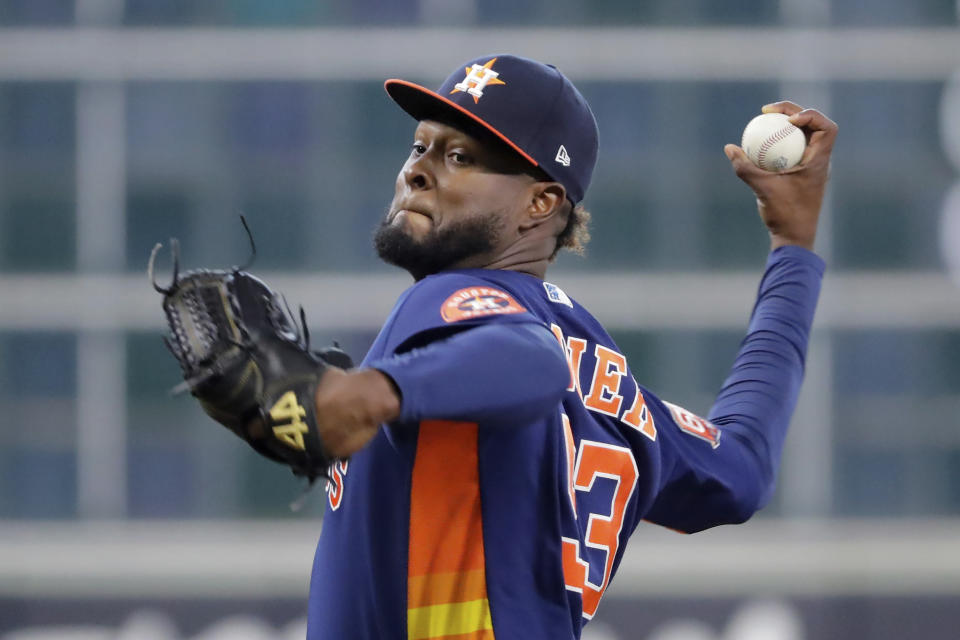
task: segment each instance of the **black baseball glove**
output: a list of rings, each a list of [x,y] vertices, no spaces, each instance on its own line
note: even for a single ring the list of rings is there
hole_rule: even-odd
[[[159,287],[152,274],[159,243],[151,254],[148,271],[153,287],[164,296],[162,303],[170,333],[163,339],[183,369],[184,381],[174,391],[188,391],[197,398],[206,413],[238,435],[262,455],[289,466],[295,474],[307,477],[312,482],[318,477],[326,477],[329,465],[333,462],[318,431],[314,400],[317,385],[329,366],[348,369],[354,365],[348,355],[335,346],[311,352],[303,309],[300,310],[301,328],[296,325],[284,301],[262,281],[239,267],[229,270],[195,270],[179,275],[176,239],[171,241],[175,273],[170,287]]]

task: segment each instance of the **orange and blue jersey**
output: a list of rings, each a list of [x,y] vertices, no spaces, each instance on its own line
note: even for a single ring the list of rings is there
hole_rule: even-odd
[[[806,347],[823,271],[823,261],[806,250],[784,246],[770,255],[746,336],[730,374],[706,419],[659,399],[635,380],[624,355],[597,320],[558,287],[523,273],[479,269],[442,272],[419,281],[401,296],[363,363],[390,375],[401,395],[401,415],[347,462],[334,464],[327,489],[328,507],[313,567],[308,618],[308,640],[337,638],[417,640],[576,639],[597,610],[633,532],[642,519],[686,532],[744,520],[766,503],[772,491],[786,430],[802,381]]]

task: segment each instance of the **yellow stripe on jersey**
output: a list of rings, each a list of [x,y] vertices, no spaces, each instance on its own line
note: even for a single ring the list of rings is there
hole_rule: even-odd
[[[408,640],[428,640],[456,635],[469,638],[474,637],[478,638],[493,637],[483,632],[492,630],[492,623],[488,600],[486,598],[465,602],[435,605],[408,609]],[[476,632],[476,636],[466,635]]]

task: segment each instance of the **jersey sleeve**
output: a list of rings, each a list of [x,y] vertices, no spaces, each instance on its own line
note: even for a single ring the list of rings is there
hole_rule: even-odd
[[[782,247],[771,253],[760,287],[748,330],[731,371],[705,419],[643,391],[658,427],[662,468],[658,495],[644,519],[687,533],[722,524],[743,522],[766,504],[772,494],[789,421],[796,403],[803,375],[806,349],[825,264],[817,255],[798,247]]]

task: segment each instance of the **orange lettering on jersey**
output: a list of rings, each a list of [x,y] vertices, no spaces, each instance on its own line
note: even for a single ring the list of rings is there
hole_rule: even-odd
[[[448,323],[486,316],[521,313],[527,310],[505,292],[491,287],[471,287],[458,290],[442,303],[440,311],[443,320]]]
[[[579,396],[582,400],[583,396],[580,384],[580,367],[583,354],[587,346],[587,341],[579,338],[567,337],[567,344],[568,359],[572,369],[575,373],[576,383],[576,390]]]
[[[585,340],[571,337],[564,338],[562,330],[557,324],[551,324],[551,329],[564,351],[567,361],[571,376],[567,391],[575,391],[582,400],[582,392],[580,388],[579,372],[582,354],[586,347],[587,343]]]
[[[576,447],[570,423],[569,418],[565,413],[561,413],[562,425],[564,433],[567,467],[568,490],[571,506],[576,514],[576,500],[574,484],[574,467],[576,455]]]
[[[330,508],[335,511],[338,509],[342,502],[344,490],[344,476],[346,475],[348,467],[348,461],[339,461],[331,465],[329,469],[330,479],[326,486],[328,501]]]
[[[596,362],[590,393],[584,399],[584,403],[588,408],[613,417],[618,417],[623,399],[619,392],[622,377],[626,374],[626,361],[623,355],[598,344],[595,348]]]
[[[551,325],[551,330],[557,339],[565,355],[570,373],[570,382],[567,388],[567,391],[574,391],[577,387],[577,371],[574,369],[572,361],[570,357],[570,353],[566,346],[565,340],[561,328],[553,322]]]
[[[621,419],[621,421],[639,431],[645,436],[654,441],[656,440],[656,430],[652,415],[649,411],[646,405],[645,400],[634,379],[634,384],[637,388],[636,396],[632,405]]]
[[[593,617],[609,581],[619,546],[619,538],[631,496],[635,490],[639,474],[631,449],[594,441],[582,440],[575,470],[575,490],[591,492],[597,477],[615,479],[616,485],[608,513],[590,513],[584,538],[585,546],[605,552],[601,584],[592,584],[589,579],[589,563],[581,559],[579,541],[562,537],[562,561],[566,588],[582,594],[582,615],[589,619]]]
[[[579,541],[571,538],[562,537],[562,565],[565,581],[565,585],[566,589],[582,594],[588,576],[589,564],[580,558],[579,547]]]

